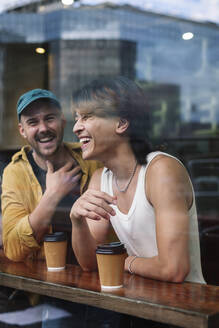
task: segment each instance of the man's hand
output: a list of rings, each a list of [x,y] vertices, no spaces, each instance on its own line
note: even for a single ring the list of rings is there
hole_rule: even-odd
[[[41,242],[44,235],[48,232],[49,226],[51,223],[51,219],[55,211],[56,207],[62,198],[66,196],[68,193],[72,192],[77,189],[81,175],[80,168],[81,167],[77,166],[72,169],[73,162],[70,161],[65,165],[56,171],[55,172],[52,163],[47,162],[46,188],[46,190],[38,205],[32,213],[30,214],[29,219],[30,224],[33,230],[34,235],[37,241],[37,242]]]
[[[78,189],[79,185],[79,181],[81,177],[80,167],[78,166],[77,166],[72,169],[73,162],[69,162],[62,167],[56,171],[55,172],[51,162],[47,161],[47,165],[46,186],[46,191],[56,195],[56,197],[60,198],[60,200],[70,192],[74,192]]]
[[[109,220],[111,215],[116,215],[115,210],[111,206],[111,204],[116,204],[116,197],[113,197],[106,193],[95,189],[88,189],[73,205],[71,210],[70,217],[72,221],[72,243],[73,249],[79,263],[83,270],[88,271],[92,270],[96,270],[97,267],[95,250],[98,243],[102,243],[105,239],[109,230]]]
[[[102,218],[108,220],[110,219],[110,215],[114,215],[116,214],[114,210],[110,205],[111,204],[116,204],[116,197],[113,197],[108,194],[107,193],[96,190],[88,189],[74,204],[71,210],[70,217],[72,220],[75,219],[79,219],[82,217],[94,220],[99,220]]]

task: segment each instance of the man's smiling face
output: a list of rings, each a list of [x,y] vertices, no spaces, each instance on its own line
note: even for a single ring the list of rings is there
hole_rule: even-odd
[[[64,128],[66,122],[59,108],[58,108],[53,104],[45,103],[42,101],[31,104],[31,108],[29,108],[22,113],[19,125],[19,129],[20,133],[28,142],[37,156],[46,159],[50,159],[56,152],[61,144],[63,140]]]
[[[110,151],[115,149],[115,145],[117,141],[116,126],[118,121],[118,117],[109,117],[105,118],[103,117],[99,117],[91,113],[81,114],[78,112],[76,112],[75,119],[75,124],[73,128],[73,132],[77,135],[81,143],[82,153],[83,159],[90,159],[99,160],[104,163],[110,153]]]

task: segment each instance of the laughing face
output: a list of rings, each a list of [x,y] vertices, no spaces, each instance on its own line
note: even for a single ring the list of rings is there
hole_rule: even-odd
[[[112,156],[114,152],[117,138],[116,129],[116,125],[118,121],[118,118],[107,118],[99,117],[89,113],[81,113],[80,111],[76,111],[75,123],[73,131],[79,139],[81,144],[83,159],[93,159],[102,161],[103,163],[107,160],[108,156]]]
[[[28,142],[33,149],[35,155],[41,158],[46,159],[50,159],[57,151],[62,143],[65,123],[65,120],[60,110],[56,106],[45,103],[46,104],[41,103],[40,105],[34,104],[33,103],[32,107],[23,113],[22,112],[21,119],[19,125],[19,129],[20,133]]]

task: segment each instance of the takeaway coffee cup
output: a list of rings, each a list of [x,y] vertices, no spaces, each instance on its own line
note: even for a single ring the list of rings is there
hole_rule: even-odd
[[[47,267],[48,271],[59,271],[65,269],[66,262],[67,242],[66,234],[63,232],[56,232],[54,233],[45,235],[44,238],[44,249],[46,260]]]
[[[125,259],[127,256],[126,250],[123,243],[118,242],[114,242],[107,244],[99,245],[96,250],[96,254],[99,274],[100,282],[102,289],[112,289],[119,288],[123,286],[123,281],[124,269]]]

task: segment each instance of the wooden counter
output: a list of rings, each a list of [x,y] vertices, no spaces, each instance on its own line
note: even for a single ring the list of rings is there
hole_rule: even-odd
[[[59,272],[48,272],[44,261],[30,261],[26,263],[14,263],[5,258],[0,250],[0,285],[37,293],[75,302],[82,303],[123,313],[159,322],[172,324],[180,327],[197,328],[219,328],[219,287],[192,283],[186,283],[180,284],[160,282],[125,273],[124,278],[124,287],[116,291],[105,292],[101,291],[97,272],[83,272],[77,265],[67,265],[67,269]]]

